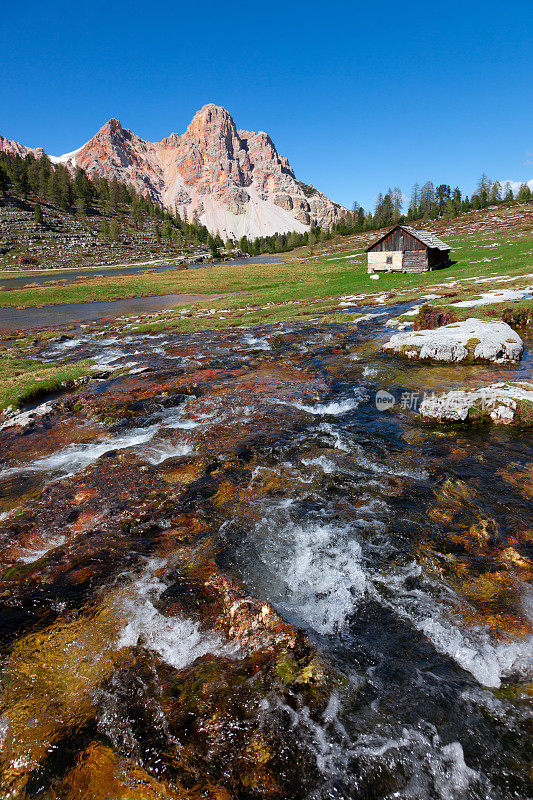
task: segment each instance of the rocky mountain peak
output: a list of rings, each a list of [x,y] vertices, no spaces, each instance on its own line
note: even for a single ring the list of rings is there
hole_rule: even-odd
[[[231,116],[227,110],[222,107],[211,104],[207,104],[195,114],[185,133],[185,138],[207,141],[214,138],[227,137],[233,138],[237,136],[237,132],[235,124]]]
[[[303,232],[313,224],[328,228],[345,211],[318,191],[305,193],[306,184],[297,180],[288,160],[279,155],[270,136],[262,131],[256,133],[237,129],[233,118],[225,108],[209,102],[196,113],[184,134],[173,133],[158,143],[146,141],[122,125],[116,118],[110,119],[89,142],[71,153],[55,158],[73,169],[78,164],[90,174],[94,173],[133,184],[138,191],[191,219],[195,216],[213,233],[217,231],[225,238],[255,237],[290,231]],[[0,148],[24,147],[0,138]]]
[[[132,132],[122,126],[119,120],[112,118],[101,127],[96,136],[102,139],[108,138],[112,140],[119,140],[123,138],[131,138]]]
[[[0,135],[0,152],[4,152],[17,155],[23,157],[29,154],[34,155],[37,159],[45,155],[44,151],[41,147],[35,148],[30,148],[14,140],[10,140]]]
[[[107,130],[116,132],[124,130],[119,120],[115,118],[112,118],[105,123],[101,130]]]

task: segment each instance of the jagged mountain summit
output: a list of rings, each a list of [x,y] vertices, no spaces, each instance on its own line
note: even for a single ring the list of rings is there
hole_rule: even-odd
[[[50,159],[56,163],[63,163],[73,170],[78,164],[89,174],[93,173],[131,183],[143,194],[149,193],[153,199],[191,219],[196,216],[213,234],[217,231],[225,238],[255,237],[290,231],[303,232],[313,224],[327,229],[346,210],[312,187],[298,180],[288,160],[279,154],[267,133],[238,130],[229,111],[210,103],[197,112],[184,134],[173,133],[162,141],[154,143],[146,141],[122,126],[116,118],[108,121],[91,140],[73,152]],[[0,137],[0,150],[9,150],[23,155],[31,149]]]

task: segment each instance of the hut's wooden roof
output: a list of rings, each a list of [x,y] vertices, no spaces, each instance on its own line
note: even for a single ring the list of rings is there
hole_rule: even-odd
[[[367,252],[397,229],[403,230],[413,236],[419,241],[424,244],[429,248],[445,251],[451,250],[451,247],[445,243],[432,233],[425,230],[416,229],[410,226],[404,225],[396,225],[390,230],[369,246],[366,250]]]

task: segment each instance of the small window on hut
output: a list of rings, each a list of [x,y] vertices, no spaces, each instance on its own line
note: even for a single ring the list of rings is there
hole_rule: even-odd
[[[386,264],[392,264],[393,260],[392,256],[386,256]]]

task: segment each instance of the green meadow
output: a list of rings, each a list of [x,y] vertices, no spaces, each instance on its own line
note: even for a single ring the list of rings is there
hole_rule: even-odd
[[[215,307],[245,307],[292,301],[326,301],[343,295],[424,288],[454,280],[465,281],[506,274],[518,276],[533,265],[533,232],[502,232],[446,238],[452,249],[453,265],[442,270],[421,274],[381,273],[378,281],[371,280],[366,271],[366,257],[362,250],[356,248],[313,256],[276,264],[233,264],[229,262],[213,267],[162,273],[143,273],[135,275],[92,277],[63,285],[31,287],[1,292],[0,306],[17,308],[67,303],[109,300],[146,296],[190,293],[195,294],[226,295],[222,300],[214,301]]]

